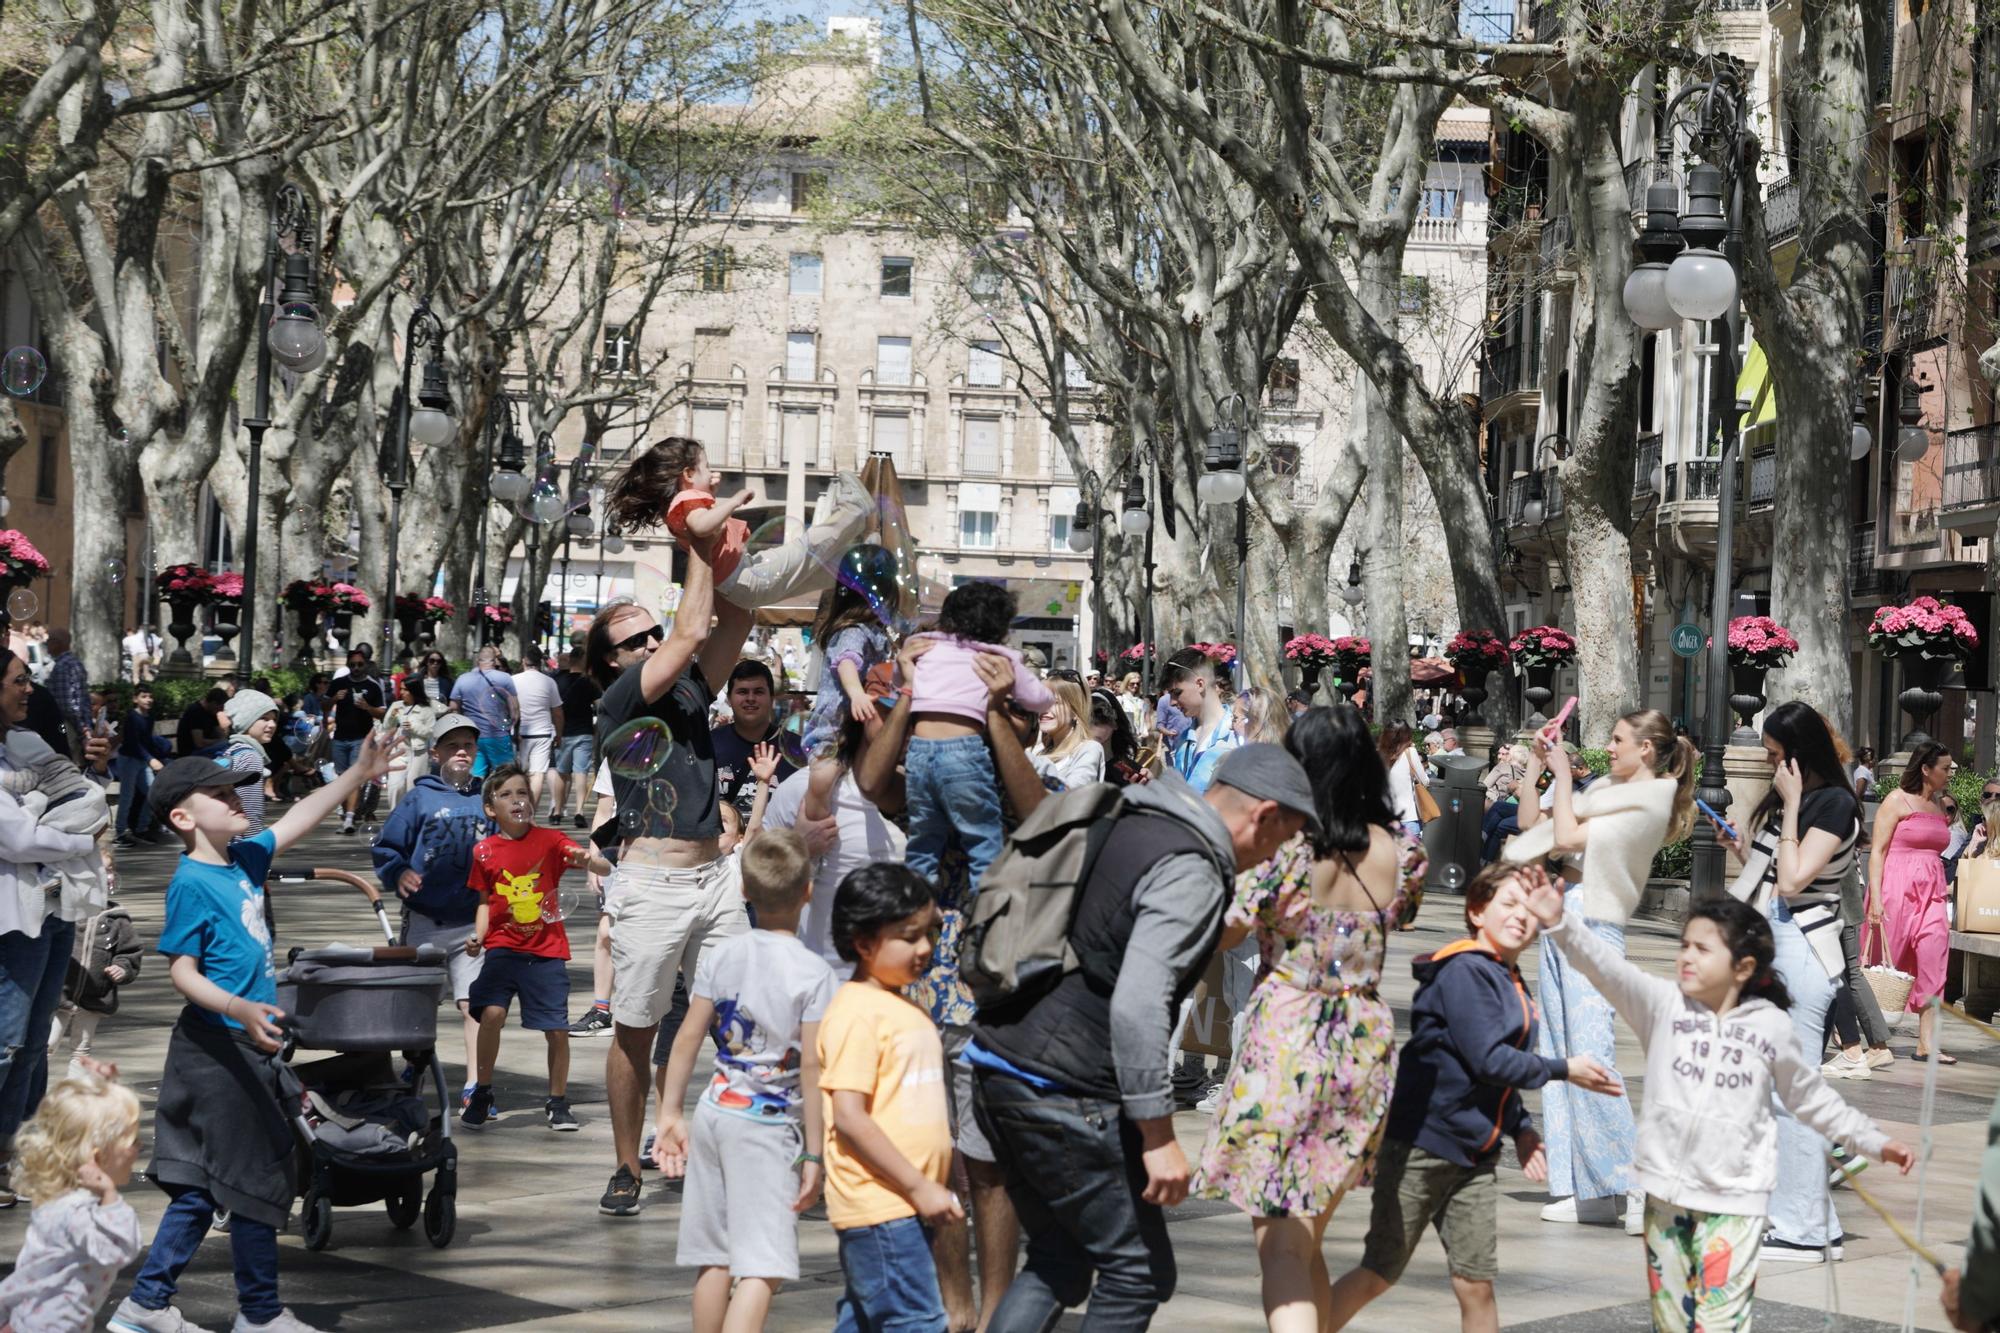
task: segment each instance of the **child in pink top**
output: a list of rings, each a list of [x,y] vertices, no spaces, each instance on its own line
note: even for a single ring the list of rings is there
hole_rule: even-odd
[[[699,441],[677,436],[662,440],[632,462],[611,486],[606,503],[611,531],[632,531],[663,524],[683,550],[711,541],[716,595],[741,609],[756,610],[831,588],[839,556],[860,538],[874,507],[873,499],[853,474],[836,474],[818,503],[808,532],[764,549],[749,551],[751,528],[735,513],[758,502],[752,488],[720,500],[715,495],[717,478]]]
[[[905,762],[909,833],[905,864],[918,874],[932,880],[948,842],[955,835],[968,852],[969,883],[975,888],[1004,843],[999,784],[985,733],[988,691],[973,667],[979,653],[1000,655],[1011,661],[1017,678],[1013,705],[1038,714],[1054,703],[1053,693],[1023,665],[1020,653],[1001,644],[1015,617],[1014,594],[997,584],[974,582],[956,588],[943,600],[936,633],[920,636],[936,641],[918,660],[910,687],[914,726]]]

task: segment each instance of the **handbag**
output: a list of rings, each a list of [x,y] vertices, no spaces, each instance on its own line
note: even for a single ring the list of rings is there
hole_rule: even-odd
[[[1426,825],[1439,817],[1441,810],[1436,800],[1431,794],[1427,785],[1417,780],[1413,772],[1412,784],[1415,797],[1415,803],[1419,822]],[[1406,758],[1411,753],[1406,751]]]
[[[1881,957],[1884,962],[1864,966],[1863,975],[1884,1015],[1904,1013],[1915,977],[1899,970],[1888,963],[1886,946],[1879,922],[1870,922],[1864,929],[1862,941],[1862,957],[1865,961],[1870,953],[1868,942],[1871,932],[1874,940],[1876,956]]]

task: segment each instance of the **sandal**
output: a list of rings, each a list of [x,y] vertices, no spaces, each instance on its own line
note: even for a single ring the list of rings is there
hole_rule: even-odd
[[[1935,1056],[1937,1063],[1942,1066],[1950,1066],[1959,1063],[1957,1059],[1948,1053],[1940,1051],[1934,1053],[1914,1052],[1912,1058],[1918,1061],[1929,1061]]]

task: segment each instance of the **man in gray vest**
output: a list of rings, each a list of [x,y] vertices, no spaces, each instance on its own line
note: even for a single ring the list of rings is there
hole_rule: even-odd
[[[1175,1266],[1163,1211],[1188,1195],[1189,1165],[1174,1136],[1168,1050],[1175,1012],[1199,980],[1217,943],[1235,875],[1268,859],[1288,838],[1318,824],[1308,777],[1296,760],[1277,744],[1244,745],[1221,758],[1207,792],[1198,794],[1173,772],[1126,790],[1126,801],[1076,900],[1070,938],[1080,966],[1017,1013],[981,1014],[965,1054],[976,1070],[978,1119],[1007,1177],[1008,1192],[1028,1236],[1027,1261],[994,1315],[988,1333],[1037,1333],[1052,1327],[1061,1310],[1090,1301],[1090,1325],[1142,1329],[1175,1288]]]

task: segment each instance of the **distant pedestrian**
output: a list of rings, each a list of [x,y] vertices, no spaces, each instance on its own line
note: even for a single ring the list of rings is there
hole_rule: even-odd
[[[92,720],[88,695],[88,674],[85,665],[73,649],[71,632],[66,628],[58,627],[50,631],[47,647],[53,658],[47,684],[61,711],[64,725],[72,737],[71,754],[80,754],[82,738],[90,729]]]
[[[348,675],[333,680],[329,698],[333,711],[332,758],[336,774],[345,773],[359,758],[363,742],[386,712],[387,703],[381,683],[374,678],[368,654],[357,648],[347,653]],[[362,799],[361,789],[357,786],[348,795],[343,805],[339,833],[352,834],[355,830],[356,814]]]
[[[479,741],[473,776],[480,779],[500,765],[515,761],[516,751],[513,738],[520,708],[515,682],[503,668],[499,650],[489,645],[480,648],[475,666],[457,679],[450,693],[451,708],[472,720],[478,729]]]
[[[131,706],[125,715],[113,764],[119,788],[115,846],[128,848],[136,845],[135,839],[145,835],[153,824],[146,798],[153,774],[158,772],[173,753],[170,743],[155,733],[152,713],[155,697],[152,685],[140,684],[133,689]]]
[[[565,720],[559,690],[553,678],[543,670],[543,660],[538,646],[530,644],[525,651],[521,670],[511,676],[515,692],[518,721],[516,761],[526,774],[537,810],[552,762],[557,738],[563,731]]]
[[[561,824],[572,787],[575,795],[574,827],[582,830],[590,825],[585,813],[590,797],[597,701],[602,692],[584,670],[584,654],[580,648],[570,651],[561,670],[554,677],[561,704],[562,722],[550,774],[552,793],[552,823]]]

